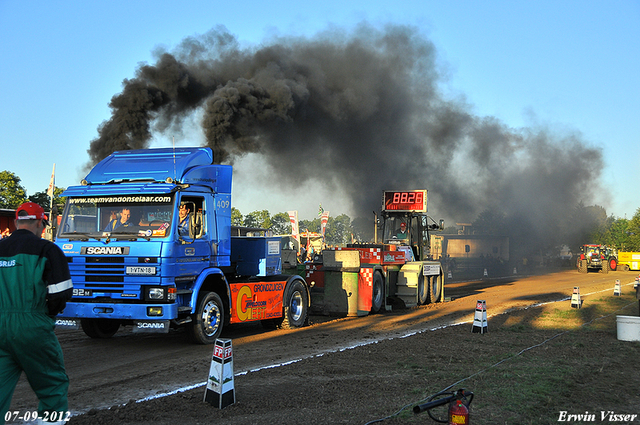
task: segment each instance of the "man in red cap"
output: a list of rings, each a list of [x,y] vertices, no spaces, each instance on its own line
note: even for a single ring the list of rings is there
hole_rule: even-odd
[[[62,351],[54,330],[55,324],[54,317],[63,310],[71,296],[73,287],[67,261],[61,249],[51,242],[41,238],[42,232],[49,222],[41,205],[27,201],[16,210],[16,230],[8,237],[0,240],[0,424],[4,423],[15,387],[23,370],[39,400],[38,413],[43,423],[64,423],[68,410],[68,390],[69,380],[65,370]]]
[[[396,236],[398,239],[408,239],[408,235],[406,223],[402,222],[401,222],[400,227],[401,228],[397,231]]]

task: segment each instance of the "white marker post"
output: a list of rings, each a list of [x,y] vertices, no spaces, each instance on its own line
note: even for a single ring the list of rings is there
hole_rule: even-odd
[[[207,385],[205,391],[204,401],[209,403],[221,409],[235,403],[234,377],[233,366],[233,356],[232,343],[231,339],[217,339],[214,348]]]
[[[472,330],[472,333],[479,333],[483,334],[488,332],[487,312],[486,307],[486,300],[478,300],[476,304],[476,308]]]
[[[574,287],[571,300],[571,307],[580,309],[582,305],[582,302],[580,294],[579,287]]]
[[[618,278],[615,282],[613,295],[616,296],[621,296],[621,284],[619,279]]]

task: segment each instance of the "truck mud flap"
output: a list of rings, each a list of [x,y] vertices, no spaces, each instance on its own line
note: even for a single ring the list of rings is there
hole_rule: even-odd
[[[80,319],[70,318],[56,318],[55,322],[55,326],[58,327],[66,329],[72,329],[76,330],[80,329]]]
[[[170,328],[170,321],[150,321],[134,320],[132,332],[137,333],[168,333]]]

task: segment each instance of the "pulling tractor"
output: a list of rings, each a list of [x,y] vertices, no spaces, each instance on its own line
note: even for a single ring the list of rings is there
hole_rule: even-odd
[[[353,310],[346,311],[347,315],[364,315],[390,309],[394,307],[403,308],[444,301],[444,276],[440,262],[431,260],[429,231],[444,229],[444,220],[437,223],[427,215],[427,190],[413,190],[411,191],[383,191],[381,222],[376,224],[376,241],[372,243],[359,243],[349,244],[345,247],[330,248],[323,251],[324,263],[321,270],[314,265],[308,265],[306,278],[312,285],[317,284],[312,290],[312,309],[314,309],[314,299],[322,299],[313,296],[315,291],[323,292],[324,301],[320,308],[325,313],[344,313],[350,301],[339,300],[335,302],[333,285],[335,273],[339,273],[338,293],[347,294],[349,299],[357,293],[357,309],[355,299]],[[347,279],[354,279],[354,284],[344,291]],[[378,224],[381,225],[382,237],[378,238]]]
[[[617,256],[617,252],[612,248],[604,245],[592,244],[586,244],[581,247],[581,253],[578,257],[576,265],[579,272],[586,273],[590,270],[601,271],[605,273],[616,270],[618,261]]]

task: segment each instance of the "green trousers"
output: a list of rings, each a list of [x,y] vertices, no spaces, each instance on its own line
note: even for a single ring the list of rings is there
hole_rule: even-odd
[[[0,425],[5,423],[5,414],[9,411],[12,396],[21,374],[23,370],[29,383],[39,400],[38,412],[42,418],[45,412],[68,412],[68,403],[67,399],[69,380],[65,370],[62,350],[54,331],[54,321],[43,313],[35,312],[0,312]]]

